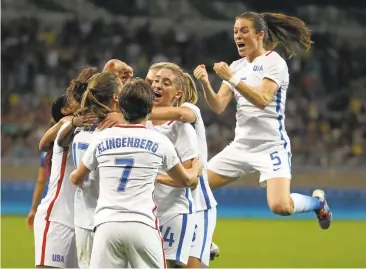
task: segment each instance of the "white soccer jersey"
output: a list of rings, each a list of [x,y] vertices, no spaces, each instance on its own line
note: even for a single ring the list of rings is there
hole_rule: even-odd
[[[181,105],[191,109],[195,114],[196,118],[196,122],[192,124],[196,134],[198,143],[198,154],[199,158],[203,165],[203,175],[200,177],[199,184],[196,189],[192,193],[195,204],[197,212],[215,207],[217,203],[210,188],[207,175],[207,160],[208,156],[207,149],[207,145],[205,128],[204,124],[200,110],[196,105],[189,103],[184,103]]]
[[[94,226],[93,221],[99,193],[99,180],[98,169],[90,172],[89,176],[86,178],[82,188],[77,188],[75,195],[75,213],[74,220],[75,226],[81,228],[89,230],[93,230]],[[75,169],[76,169],[81,160],[90,144],[93,139],[95,132],[91,131],[85,131],[81,129],[76,129],[76,134],[73,140],[72,145],[72,152]]]
[[[46,221],[53,221],[62,224],[71,228],[74,228],[74,199],[76,187],[69,181],[69,177],[74,168],[74,166],[71,154],[71,149],[60,147],[58,146],[57,141],[60,133],[67,123],[65,123],[61,128],[57,136],[53,146],[52,163],[51,171],[47,194],[42,200],[37,210],[37,214],[44,215]]]
[[[270,51],[265,54],[255,58],[253,62],[249,63],[246,58],[235,61],[230,65],[230,69],[243,81],[251,87],[258,88],[264,78],[269,78],[278,84],[279,89],[268,106],[264,109],[257,108],[243,97],[231,84],[226,81],[222,82],[230,87],[234,94],[237,104],[235,138],[237,142],[255,146],[258,141],[262,142],[282,142],[286,148],[290,148],[290,142],[285,129],[285,105],[287,89],[289,84],[289,75],[287,65],[285,61],[279,54],[274,51]]]
[[[157,183],[155,186],[155,199],[158,205],[157,215],[161,220],[168,216],[175,216],[181,214],[189,214],[195,212],[194,204],[190,188],[176,188]],[[193,127],[189,124],[176,121],[171,121],[162,125],[152,126],[150,122],[147,127],[167,136],[174,146],[178,156],[183,163],[188,160],[198,157],[198,148],[196,135]]]
[[[94,135],[93,141],[82,159],[82,161],[87,168],[91,170],[99,169],[99,196],[95,213],[94,225],[97,226],[102,223],[119,221],[124,222],[132,221],[144,223],[154,228],[158,229],[158,221],[154,214],[157,207],[153,199],[154,185],[156,176],[160,168],[166,172],[179,163],[179,159],[172,144],[167,137],[147,129],[141,125],[118,125],[115,127],[106,129]]]

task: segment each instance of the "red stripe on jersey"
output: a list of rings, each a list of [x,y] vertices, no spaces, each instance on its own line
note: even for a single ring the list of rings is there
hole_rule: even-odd
[[[50,222],[48,221],[46,221],[46,225],[44,231],[42,243],[41,256],[41,260],[39,265],[42,266],[44,266],[45,256],[46,246],[47,240],[47,236],[50,225]]]
[[[62,185],[65,171],[67,158],[67,151],[63,151],[61,167],[60,176],[58,180],[57,185],[56,193],[54,198],[51,202],[47,210],[47,212],[45,220],[48,221],[52,211],[54,205],[59,195]]]
[[[266,56],[270,55],[273,51],[274,50],[271,50],[264,55]]]
[[[115,125],[115,127],[124,128],[145,128],[146,130],[146,127],[142,125]]]
[[[168,126],[172,124],[174,121],[171,121],[167,123]]]
[[[154,190],[152,194],[152,199],[153,201],[155,206],[154,207],[152,211],[153,214],[155,218],[155,227],[161,240],[162,249],[164,264],[164,268],[167,268],[166,260],[165,256],[164,247],[164,242],[159,229],[159,225],[157,216],[155,215],[155,211],[157,208],[157,204],[155,202],[153,196],[154,198]]]

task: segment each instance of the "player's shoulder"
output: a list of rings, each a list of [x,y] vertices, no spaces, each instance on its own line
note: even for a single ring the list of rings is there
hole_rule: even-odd
[[[244,57],[242,58],[241,58],[232,62],[230,65],[230,68],[234,73],[247,64],[247,61],[245,57]]]
[[[201,113],[200,108],[194,104],[187,102],[184,103],[180,106],[190,108],[196,115],[200,115]]]
[[[261,57],[261,61],[266,65],[287,66],[287,64],[284,58],[279,54],[275,51],[270,51]]]

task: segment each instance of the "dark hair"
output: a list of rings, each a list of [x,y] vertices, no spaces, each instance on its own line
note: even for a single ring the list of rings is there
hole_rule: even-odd
[[[73,97],[78,103],[81,103],[82,97],[87,88],[88,84],[88,80],[95,74],[98,73],[98,69],[96,67],[92,67],[86,66],[88,67],[83,68],[81,72],[79,74],[76,79],[71,80],[70,84],[66,91],[66,94],[67,98]]]
[[[151,113],[153,106],[153,102],[155,97],[150,85],[140,78],[137,78],[130,81],[123,85],[123,88],[119,97],[119,103],[122,114],[123,113],[125,120],[131,123],[144,118]]]
[[[95,74],[91,77],[88,83],[87,89],[83,95],[81,102],[81,109],[76,113],[81,114],[92,112],[101,120],[104,119],[111,110],[112,100],[113,95],[118,92],[120,80],[116,74],[109,72],[104,72]]]
[[[309,50],[312,44],[310,31],[302,20],[298,18],[278,13],[265,13],[245,12],[235,18],[237,19],[244,18],[253,22],[253,26],[257,33],[263,31],[265,35],[264,40],[265,49],[274,49],[278,44],[285,49],[285,56],[290,57],[297,54],[300,50]]]
[[[60,120],[66,115],[62,114],[61,109],[66,105],[67,99],[66,95],[62,95],[56,99],[52,105],[51,113],[52,117],[56,123],[60,121]]]

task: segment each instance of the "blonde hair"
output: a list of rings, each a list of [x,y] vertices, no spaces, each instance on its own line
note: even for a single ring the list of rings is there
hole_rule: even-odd
[[[168,62],[160,62],[152,65],[149,70],[156,69],[161,69],[165,68],[171,70],[177,77],[177,82],[179,86],[178,87],[182,89],[183,93],[182,97],[177,101],[177,106],[179,106],[186,102],[193,103],[191,104],[196,104],[198,100],[198,93],[196,85],[192,77],[188,73],[184,72],[182,68],[178,65],[174,63]]]
[[[101,72],[103,73],[98,73],[92,76],[88,82],[88,86],[82,98],[81,103],[81,107],[77,114],[83,114],[91,112],[95,114],[99,119],[105,118],[110,111],[111,113],[112,98],[115,93],[118,93],[118,86],[120,81],[117,75],[113,73],[109,72]]]

